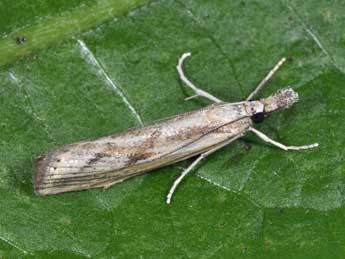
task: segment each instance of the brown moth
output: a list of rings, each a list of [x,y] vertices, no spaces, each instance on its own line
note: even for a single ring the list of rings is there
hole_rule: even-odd
[[[40,157],[34,162],[33,173],[34,188],[37,194],[44,195],[60,193],[100,187],[105,189],[124,180],[150,170],[168,165],[194,156],[200,155],[181,175],[174,183],[167,197],[167,203],[171,202],[172,195],[184,176],[188,173],[205,157],[243,136],[246,132],[251,131],[265,141],[285,150],[299,150],[317,147],[317,143],[304,146],[286,146],[271,139],[253,127],[255,123],[261,122],[267,114],[289,106],[298,101],[298,94],[290,88],[280,90],[271,96],[258,100],[252,101],[253,96],[269,81],[286,59],[281,59],[267,75],[245,101],[234,103],[227,103],[198,88],[186,78],[182,69],[183,61],[192,54],[186,53],[180,57],[177,67],[181,80],[197,94],[186,99],[202,96],[214,102],[212,105],[190,112],[180,114],[145,127],[133,129],[94,140],[82,141],[57,148]]]

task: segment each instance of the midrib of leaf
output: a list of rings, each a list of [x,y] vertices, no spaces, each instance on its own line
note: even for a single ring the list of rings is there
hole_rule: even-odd
[[[4,65],[40,49],[43,49],[62,41],[78,33],[80,33],[98,25],[114,17],[122,15],[133,9],[148,3],[151,0],[105,0],[96,3],[91,6],[74,9],[73,11],[64,13],[60,16],[56,16],[51,18],[43,19],[42,22],[32,26],[23,28],[8,35],[0,41],[0,65]],[[16,37],[25,37],[26,41],[20,44],[16,42]]]

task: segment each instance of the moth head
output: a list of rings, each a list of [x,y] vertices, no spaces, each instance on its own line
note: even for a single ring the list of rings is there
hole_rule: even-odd
[[[274,94],[266,98],[259,100],[263,103],[264,107],[264,112],[267,113],[273,112],[278,110],[281,109],[287,108],[294,104],[294,103],[298,101],[298,94],[294,90],[290,88],[285,88],[287,89],[282,89],[278,91]]]
[[[263,122],[267,115],[264,111],[264,104],[260,101],[250,101],[250,102],[246,104],[246,109],[248,114],[250,115],[253,122],[254,123],[259,123]]]

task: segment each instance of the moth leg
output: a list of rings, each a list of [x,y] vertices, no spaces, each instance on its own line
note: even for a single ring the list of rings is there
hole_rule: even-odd
[[[191,53],[184,53],[179,59],[176,67],[179,74],[180,79],[189,87],[195,92],[195,95],[188,97],[184,100],[189,100],[200,96],[203,97],[204,97],[216,103],[220,103],[223,102],[223,101],[210,94],[207,92],[200,89],[193,84],[185,75],[182,67],[185,59],[190,56],[191,56]]]
[[[192,164],[188,166],[174,182],[167,196],[167,198],[166,203],[169,204],[171,203],[171,200],[174,193],[177,187],[182,180],[198,163],[205,158],[218,150],[229,144],[235,140],[243,136],[243,134],[240,134],[236,136],[229,139],[222,143],[217,145],[211,149],[201,154]]]
[[[286,58],[284,56],[283,58],[278,61],[278,62],[268,73],[262,80],[255,89],[246,99],[246,101],[248,101],[252,100],[255,95],[270,81],[273,76],[285,62],[286,60]]]
[[[275,141],[263,133],[259,131],[254,128],[250,127],[249,130],[256,134],[257,136],[266,142],[267,142],[276,146],[286,151],[289,150],[302,150],[314,148],[319,146],[319,144],[317,143],[312,144],[308,145],[298,146],[287,146],[281,143]]]

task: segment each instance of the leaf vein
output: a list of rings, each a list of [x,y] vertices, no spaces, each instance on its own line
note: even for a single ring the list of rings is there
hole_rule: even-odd
[[[29,254],[28,251],[27,251],[16,244],[5,237],[1,235],[0,236],[0,240],[1,240],[10,246],[13,247],[18,250],[25,254]]]
[[[77,41],[79,45],[82,55],[86,60],[88,62],[92,65],[97,69],[97,73],[105,82],[107,84],[115,90],[115,91],[122,100],[127,107],[131,112],[133,116],[134,116],[141,126],[144,126],[144,124],[141,117],[135,109],[133,105],[132,105],[122,89],[112,80],[108,74],[92,52],[86,45],[82,40],[78,39]]]

